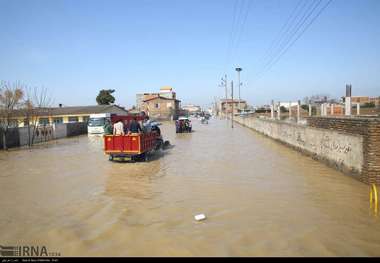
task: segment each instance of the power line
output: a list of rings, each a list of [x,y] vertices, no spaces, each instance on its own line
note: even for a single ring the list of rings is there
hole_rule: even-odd
[[[239,1],[240,0],[235,0],[233,11],[233,19],[231,29],[229,36],[227,50],[226,55],[225,70],[226,68],[226,67],[229,62],[230,57],[231,47],[233,40],[234,33],[236,20],[237,15],[236,12],[238,7]]]
[[[268,65],[267,69],[263,71],[259,77],[261,77],[263,74],[271,69],[273,65],[275,65],[281,58],[295,43],[306,31],[315,21],[330,4],[331,4],[332,0],[328,0],[328,1],[317,13],[309,22],[297,36],[290,43],[285,49],[283,49],[281,53]],[[313,11],[315,9],[314,7]]]
[[[243,19],[243,20],[237,35],[237,40],[235,48],[235,53],[236,53],[240,46],[240,43],[242,36],[243,35],[246,23],[250,10],[254,1],[252,0],[248,0],[248,2]],[[235,58],[237,61],[238,56],[237,54]]]
[[[233,14],[233,21],[230,33],[226,58],[226,63],[225,67],[227,67],[230,63],[234,56],[235,52],[235,51],[239,46],[242,34],[245,26],[249,11],[251,7],[253,0],[236,0],[235,2]]]
[[[306,4],[306,8],[304,11],[305,5],[303,6],[302,6],[298,13],[292,21],[277,43],[276,44],[274,49],[272,49],[268,56],[267,56],[263,66],[262,65],[262,70],[266,70],[265,69],[272,61],[286,46],[294,36],[299,28],[300,24],[302,27],[302,22],[309,13],[309,15],[311,14],[310,9],[311,11],[313,7],[317,0],[314,0],[308,7]],[[306,1],[303,3],[307,3]],[[321,0],[319,0],[320,3]]]
[[[241,0],[240,3],[237,19],[236,24],[235,30],[235,34],[233,38],[232,47],[232,52],[235,45],[236,40],[240,32],[241,25],[242,19],[241,19],[244,15],[244,9],[246,2],[245,0]]]
[[[313,14],[317,7],[321,4],[322,0],[319,0],[319,2],[314,1],[309,7],[297,23],[293,28],[289,34],[281,41],[280,45],[281,45],[276,51],[269,59],[263,68],[265,69],[278,55],[280,53],[281,53],[284,48],[289,44],[292,39],[298,32],[306,22],[309,17]]]
[[[277,36],[272,42],[270,46],[263,55],[260,60],[260,64],[261,64],[272,54],[274,49],[277,48],[282,39],[287,33],[290,29],[294,23],[295,19],[299,16],[301,11],[304,9],[305,5],[308,2],[301,0],[299,0],[299,1],[296,6],[291,13],[287,20],[283,25]],[[298,9],[301,5],[303,2],[303,5],[297,15],[296,14]],[[292,21],[291,23],[289,22]]]

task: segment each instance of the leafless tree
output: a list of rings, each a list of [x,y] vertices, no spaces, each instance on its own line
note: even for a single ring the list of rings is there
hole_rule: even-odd
[[[37,131],[40,117],[45,116],[51,116],[51,106],[53,102],[51,96],[50,97],[46,88],[33,87],[35,88],[26,88],[26,96],[25,105],[24,109],[26,121],[28,129],[28,145],[31,146],[33,145]]]
[[[21,85],[19,83],[11,84],[7,82],[2,81],[0,85],[0,130],[2,134],[3,140],[3,147],[6,151],[7,147],[7,135],[9,131],[9,127],[18,126],[17,119],[15,119],[15,111],[22,107],[22,100],[24,96],[24,92]]]

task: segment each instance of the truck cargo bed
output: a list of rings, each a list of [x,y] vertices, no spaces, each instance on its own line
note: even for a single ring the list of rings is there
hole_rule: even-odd
[[[115,154],[119,153],[131,155],[137,155],[148,152],[154,149],[156,144],[156,140],[158,136],[156,132],[150,132],[152,133],[142,134],[118,135],[104,135],[104,150],[106,154]]]

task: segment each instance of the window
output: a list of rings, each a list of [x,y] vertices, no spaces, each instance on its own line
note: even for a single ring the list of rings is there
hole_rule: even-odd
[[[48,125],[49,123],[49,118],[39,118],[39,122],[38,120],[39,125]]]
[[[53,123],[55,124],[59,124],[63,123],[63,118],[61,117],[57,117],[53,118]]]
[[[159,108],[159,104],[157,102],[155,105],[156,110],[157,109]]]
[[[69,123],[76,122],[78,122],[78,117],[76,116],[72,117],[69,117],[68,119]]]
[[[105,118],[90,118],[88,124],[88,126],[93,127],[101,127],[105,125]]]

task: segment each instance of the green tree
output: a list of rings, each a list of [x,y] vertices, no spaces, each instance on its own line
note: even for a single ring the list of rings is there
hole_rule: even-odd
[[[115,102],[115,97],[111,95],[116,91],[111,89],[106,90],[102,89],[104,90],[101,90],[96,98],[98,105],[109,105]]]

